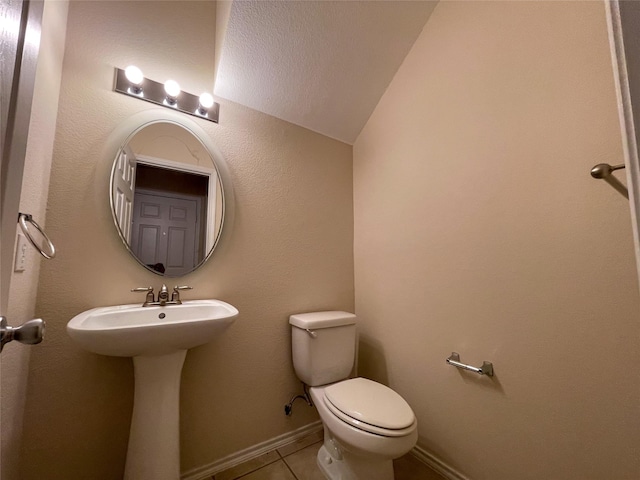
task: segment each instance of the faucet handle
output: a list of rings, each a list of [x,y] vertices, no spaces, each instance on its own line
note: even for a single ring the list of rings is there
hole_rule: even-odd
[[[153,290],[154,290],[152,286],[148,286],[150,287],[140,287],[132,289],[131,288],[131,292],[147,292],[146,299],[145,303],[150,303],[154,302],[154,295]]]
[[[181,286],[176,285],[173,290],[171,298],[171,300],[177,302],[181,302],[180,298],[180,294],[179,291],[182,290],[189,290],[193,289],[193,287],[185,285]]]
[[[131,289],[131,292],[144,292],[153,291],[153,287],[151,286],[147,287],[139,287]]]

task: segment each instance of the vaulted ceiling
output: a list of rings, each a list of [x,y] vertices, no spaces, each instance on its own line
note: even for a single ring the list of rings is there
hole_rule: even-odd
[[[216,96],[227,99],[350,144],[354,142],[407,54],[420,33],[437,1],[294,1],[236,0],[218,9],[217,34],[217,72],[214,92]]]

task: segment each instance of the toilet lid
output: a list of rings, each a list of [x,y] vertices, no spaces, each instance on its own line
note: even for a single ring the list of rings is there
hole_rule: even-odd
[[[331,385],[323,390],[327,407],[340,418],[358,428],[378,434],[395,436],[407,434],[407,430],[412,430],[415,422],[415,417],[411,408],[401,396],[391,389],[379,383],[363,378],[355,378]]]

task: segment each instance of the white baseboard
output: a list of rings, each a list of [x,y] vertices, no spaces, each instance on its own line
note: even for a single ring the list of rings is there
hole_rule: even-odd
[[[411,451],[410,454],[414,456],[418,460],[437,472],[441,475],[450,480],[469,480],[469,478],[459,472],[426,450],[416,445]]]
[[[202,480],[215,474],[250,460],[275,449],[288,444],[322,429],[321,420],[315,422],[248,448],[232,454],[209,464],[189,470],[181,475],[181,480]]]

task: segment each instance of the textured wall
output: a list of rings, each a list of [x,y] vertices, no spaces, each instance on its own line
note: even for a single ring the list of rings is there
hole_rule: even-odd
[[[603,2],[440,2],[354,146],[354,187],[356,312],[362,321],[361,372],[386,381],[407,399],[419,417],[420,445],[474,480],[549,479],[575,480],[640,479],[640,377],[627,367],[640,361],[638,342],[639,302],[628,203],[608,185],[589,177],[590,166],[602,162],[623,162]],[[480,365],[484,359],[494,362],[496,376],[492,379],[457,370],[443,361],[454,350],[466,362]]]
[[[78,349],[66,335],[65,325],[75,314],[95,306],[143,301],[128,290],[139,285],[161,285],[162,279],[142,269],[123,248],[110,218],[108,182],[114,152],[104,152],[104,144],[121,123],[135,113],[158,107],[112,92],[113,68],[136,63],[150,79],[176,78],[186,91],[197,92],[212,88],[215,10],[214,2],[73,2],[70,8],[61,97],[48,208],[47,226],[60,249],[58,259],[43,266],[38,297],[37,313],[48,318],[48,340],[32,354],[23,452],[23,479],[120,479],[123,470],[133,395],[132,360],[97,356]],[[185,363],[181,396],[182,471],[201,466],[232,453],[309,423],[317,418],[311,409],[298,408],[293,418],[284,417],[283,406],[299,387],[290,362],[289,314],[322,309],[353,309],[352,198],[352,147],[229,102],[222,102],[220,125],[194,119],[211,137],[226,159],[236,196],[235,220],[232,228],[224,233],[220,248],[202,269],[178,281],[195,287],[184,298],[218,298],[233,304],[241,311],[236,323],[218,340],[189,352]]]
[[[63,60],[68,3],[64,1],[46,2],[43,10],[41,43],[35,80],[33,101],[20,202],[20,211],[32,214],[40,226],[45,227],[45,213],[56,126],[57,109]],[[30,354],[33,348],[15,342],[6,346],[2,353],[1,396],[1,427],[2,437],[0,465],[0,477],[4,480],[19,480],[19,459]],[[7,317],[10,325],[17,326],[34,317],[40,265],[44,259],[30,246],[26,254],[26,267],[24,271],[12,273]]]

